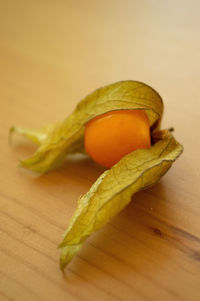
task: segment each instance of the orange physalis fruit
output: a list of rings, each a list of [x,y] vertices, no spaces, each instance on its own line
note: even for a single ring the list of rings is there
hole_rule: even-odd
[[[151,147],[151,142],[149,120],[147,115],[145,111],[141,110],[116,110],[118,111],[113,111],[100,115],[93,119],[88,122],[85,127],[84,140],[86,152],[89,154],[92,159],[101,165],[108,168],[112,167],[115,164],[124,156],[129,153],[137,149],[142,149]]]

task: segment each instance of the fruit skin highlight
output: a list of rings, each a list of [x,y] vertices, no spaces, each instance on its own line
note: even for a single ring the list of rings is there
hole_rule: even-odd
[[[151,145],[150,129],[148,117],[145,111],[141,110],[119,110],[115,111],[111,111],[96,117],[88,122],[85,127],[84,138],[84,143],[86,151],[92,159],[101,165],[107,168],[111,167],[119,161],[122,157],[131,152],[137,149],[149,148]]]

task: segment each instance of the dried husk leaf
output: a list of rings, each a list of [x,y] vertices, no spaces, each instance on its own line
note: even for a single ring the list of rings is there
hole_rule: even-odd
[[[113,110],[119,110],[138,109],[145,110],[148,116],[151,127],[158,127],[162,115],[163,109],[162,99],[156,91],[149,86],[143,83],[134,81],[122,81],[106,86],[95,91],[89,95],[79,103],[72,114],[62,122],[57,124],[46,136],[42,141],[40,138],[40,146],[33,156],[25,160],[20,161],[22,166],[39,173],[43,173],[55,168],[61,164],[65,158],[67,154],[75,152],[83,152],[84,147],[83,146],[84,126],[89,120],[97,116]],[[22,132],[25,136],[25,131]],[[30,138],[27,131],[27,136]]]
[[[61,251],[60,263],[61,269],[65,267],[80,248],[86,239],[93,233],[105,225],[110,219],[121,211],[131,200],[132,195],[138,191],[149,187],[158,181],[168,170],[174,161],[179,157],[183,150],[182,146],[177,142],[171,134],[167,134],[164,139],[158,142],[149,149],[143,149],[137,150],[125,156],[115,165],[110,169],[104,172],[97,180],[86,194],[79,199],[78,206],[69,224],[68,228],[60,245]]]

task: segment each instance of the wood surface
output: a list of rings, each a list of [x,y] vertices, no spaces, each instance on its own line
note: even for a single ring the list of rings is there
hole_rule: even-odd
[[[200,140],[200,89],[199,85],[200,71],[200,1],[162,0],[123,1],[113,0],[108,1],[28,0],[0,0],[0,132],[1,136],[0,177],[0,300],[21,301],[46,300],[50,301],[97,300],[140,300],[180,300],[195,301],[200,300],[200,170],[199,158]],[[68,159],[60,169],[38,177],[18,167],[18,159],[31,155],[36,148],[19,136],[15,135],[12,147],[8,145],[8,130],[11,125],[17,125],[33,127],[61,120],[70,113],[80,99],[98,87],[118,80],[134,79],[145,82],[152,86],[162,95],[165,105],[163,127],[173,126],[176,130],[175,135],[185,148],[185,152],[159,184],[134,196],[130,205],[99,232],[91,237],[70,264],[63,275],[58,267],[59,253],[57,246],[75,208],[78,197],[87,191],[103,169],[89,159],[77,156]]]

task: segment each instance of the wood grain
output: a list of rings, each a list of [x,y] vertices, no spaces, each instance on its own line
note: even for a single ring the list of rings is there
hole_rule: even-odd
[[[0,92],[1,116],[0,120],[1,150],[0,163],[1,167],[0,180],[0,300],[24,301],[87,300],[125,300],[180,300],[195,301],[200,300],[200,188],[199,182],[200,170],[199,157],[200,141],[199,137],[200,121],[199,83],[200,73],[200,36],[199,1],[156,1],[152,0],[132,1],[90,1],[0,0]],[[68,159],[62,168],[42,176],[37,177],[19,168],[17,164],[18,158],[30,155],[36,148],[17,135],[11,148],[7,141],[8,130],[11,125],[37,126],[63,119],[69,114],[79,100],[96,88],[123,79],[134,79],[146,82],[159,91],[165,101],[165,114],[162,127],[175,126],[176,136],[183,144],[186,150],[183,155],[159,184],[134,196],[131,204],[109,224],[92,237],[88,241],[66,270],[65,276],[60,272],[58,264],[59,253],[56,248],[76,205],[76,201],[80,194],[85,193],[103,170],[88,158],[78,157]]]

